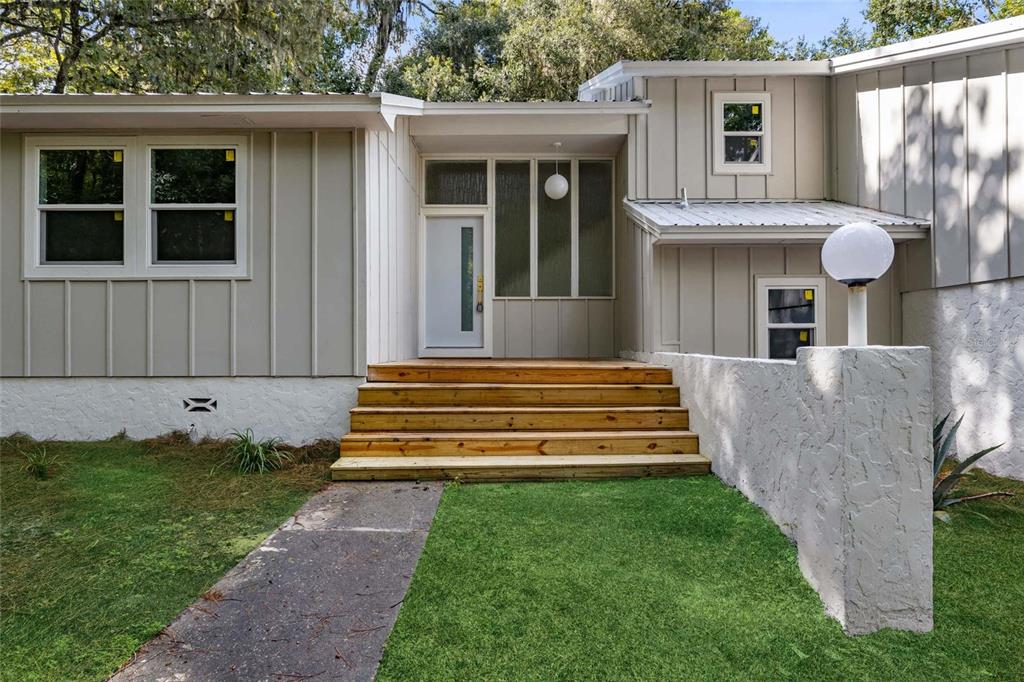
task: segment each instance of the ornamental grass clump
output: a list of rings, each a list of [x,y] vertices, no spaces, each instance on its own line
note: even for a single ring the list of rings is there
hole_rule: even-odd
[[[291,456],[277,447],[282,443],[278,438],[271,438],[260,440],[256,439],[251,428],[247,428],[244,432],[234,431],[232,435],[234,440],[230,447],[230,454],[239,472],[245,474],[256,473],[261,474],[281,468],[291,460]]]
[[[38,480],[45,480],[49,478],[53,470],[58,463],[56,455],[48,453],[45,445],[38,445],[29,449],[18,448],[25,461],[22,466],[22,470]]]

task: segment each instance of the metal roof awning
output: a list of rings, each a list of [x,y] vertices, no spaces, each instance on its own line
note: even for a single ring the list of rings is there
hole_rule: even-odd
[[[626,213],[636,224],[653,235],[657,244],[688,243],[821,243],[836,229],[848,223],[865,221],[881,226],[897,241],[926,238],[931,224],[926,220],[894,214],[832,201],[790,200],[733,200],[729,201],[695,200],[685,206],[678,200],[626,200],[624,204]]]

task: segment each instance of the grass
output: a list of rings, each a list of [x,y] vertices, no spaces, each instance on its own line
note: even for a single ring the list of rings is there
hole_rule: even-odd
[[[192,445],[177,436],[144,443],[122,439],[91,443],[33,443],[19,437],[0,440],[0,630],[0,680],[102,680],[111,673],[143,643],[156,634],[324,484],[328,461],[311,452],[292,453],[298,464],[266,475],[241,476],[225,461],[226,445],[215,443]],[[51,461],[45,481],[25,471],[26,455],[43,447]],[[334,444],[323,455],[334,455]]]
[[[507,680],[687,680],[757,679],[855,680],[1024,679],[1024,648],[1021,637],[1024,609],[1024,566],[1020,551],[1024,530],[1024,484],[970,474],[965,489],[973,493],[998,488],[1018,491],[1014,498],[992,498],[950,509],[951,522],[935,526],[935,630],[927,635],[890,631],[850,639],[824,614],[819,599],[799,573],[795,550],[763,513],[713,477],[582,483],[449,485],[385,652],[378,680],[502,679]]]

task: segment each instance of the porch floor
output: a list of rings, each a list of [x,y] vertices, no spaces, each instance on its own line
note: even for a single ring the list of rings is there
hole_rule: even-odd
[[[341,439],[341,458],[331,467],[334,480],[442,479],[521,480],[698,474],[710,472],[710,461],[699,453],[698,436],[689,430],[688,411],[680,406],[679,388],[673,385],[670,369],[627,360],[529,359],[420,359],[372,365],[368,370],[368,380],[359,390],[359,404],[351,412],[351,432]]]

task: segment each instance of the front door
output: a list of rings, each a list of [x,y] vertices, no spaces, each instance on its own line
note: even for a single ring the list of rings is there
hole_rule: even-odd
[[[479,216],[458,217],[442,216],[426,217],[424,241],[425,247],[425,326],[424,350],[433,355],[444,354],[446,349],[453,349],[452,355],[459,355],[459,349],[479,351],[484,348],[484,279],[483,218]]]

